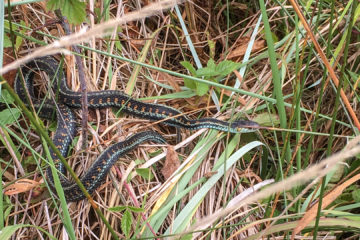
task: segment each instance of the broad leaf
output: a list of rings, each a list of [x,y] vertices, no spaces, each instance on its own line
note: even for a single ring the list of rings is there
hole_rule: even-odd
[[[129,238],[131,227],[132,220],[132,216],[130,212],[127,209],[124,213],[124,214],[121,220],[121,228],[126,237]]]

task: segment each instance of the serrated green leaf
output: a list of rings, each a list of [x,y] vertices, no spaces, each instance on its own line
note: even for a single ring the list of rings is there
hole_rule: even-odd
[[[60,9],[63,4],[63,1],[65,0],[51,0],[47,2],[46,6],[48,10],[53,10]]]
[[[20,116],[20,110],[15,108],[11,108],[13,109],[6,109],[0,112],[0,122],[5,125],[14,123]]]
[[[190,63],[185,61],[181,62],[181,64],[191,72],[194,76],[198,77],[202,77],[208,80],[215,81],[216,78],[225,76],[229,74],[236,69],[240,67],[241,63],[237,63],[227,60],[225,60],[221,62],[217,65],[216,64],[212,58],[210,58],[207,64],[207,67],[201,68],[195,71],[195,69]],[[208,92],[209,91],[209,87],[207,84],[203,83],[195,82],[189,79],[184,79],[185,85],[190,88],[192,89],[196,89],[196,93],[198,96],[202,96]]]
[[[201,68],[196,71],[196,76],[199,77],[203,77],[207,78],[216,76],[219,74],[216,71],[216,65],[213,59],[209,59],[208,64],[207,62],[207,67]]]
[[[133,212],[139,213],[140,212],[144,212],[144,210],[145,209],[131,206],[128,206],[128,209]]]
[[[116,207],[112,207],[108,209],[109,211],[118,212],[124,211],[124,210],[128,208],[125,206],[114,206]]]
[[[208,61],[207,66],[207,68],[214,69],[216,68],[216,66],[215,62],[211,57]]]
[[[78,24],[84,22],[86,18],[86,14],[85,7],[86,9],[86,4],[85,2],[81,2],[77,0],[66,0],[64,5],[61,9],[63,14],[68,18],[69,23],[76,24]]]
[[[206,94],[207,92],[208,94],[209,89],[209,85],[208,85],[204,83],[196,83],[196,92],[198,96],[202,96]]]
[[[237,63],[232,61],[226,60],[225,60],[221,62],[216,66],[216,72],[218,72],[220,76],[225,76],[229,74],[240,67],[241,63]]]
[[[74,24],[78,24],[84,22],[86,18],[86,2],[81,2],[77,0],[51,0],[47,2],[47,7],[49,10],[53,10],[60,9],[63,15],[67,17],[69,23]]]
[[[194,76],[195,76],[196,72],[196,70],[193,66],[189,61],[181,61],[180,64],[184,67]]]
[[[132,215],[128,210],[126,211],[125,211],[121,220],[121,228],[126,237],[128,238],[130,233],[131,226],[132,220]]]
[[[222,61],[217,66],[211,58],[208,63],[207,67],[205,67],[196,71],[196,75],[199,77],[204,77],[208,78],[221,77],[225,76],[229,74],[236,69],[240,67],[241,63],[237,63],[232,61],[226,60]]]
[[[152,173],[149,168],[140,168],[136,169],[137,174],[144,178],[144,179],[149,180],[153,179],[154,175]]]
[[[202,77],[209,78],[219,75],[215,68],[205,67],[204,68],[198,69],[196,72],[196,76],[198,77]]]

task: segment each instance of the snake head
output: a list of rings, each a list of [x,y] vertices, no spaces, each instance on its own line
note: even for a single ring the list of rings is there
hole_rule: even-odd
[[[234,129],[234,132],[238,133],[243,132],[251,132],[260,127],[261,126],[257,123],[253,121],[245,120],[236,120],[238,121],[234,121],[231,125],[231,129]]]

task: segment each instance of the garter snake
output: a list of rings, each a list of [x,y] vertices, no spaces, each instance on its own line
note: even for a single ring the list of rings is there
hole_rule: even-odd
[[[67,85],[62,69],[59,69],[59,62],[52,57],[43,57],[34,60],[21,67],[21,73],[25,81],[25,88],[27,89],[33,105],[36,109],[40,109],[39,116],[50,119],[56,108],[57,128],[53,138],[54,143],[64,157],[66,157],[69,147],[76,133],[76,121],[75,116],[71,108],[81,108],[81,93],[72,91]],[[88,92],[88,107],[93,109],[113,107],[116,107],[129,114],[142,118],[153,120],[164,120],[163,123],[169,125],[194,130],[202,128],[210,128],[234,133],[239,132],[240,129],[248,127],[256,127],[259,125],[252,121],[239,120],[231,123],[213,118],[204,118],[196,120],[189,119],[178,110],[170,107],[158,104],[143,103],[117,90],[106,90],[102,91]],[[87,191],[91,194],[101,185],[110,169],[117,160],[124,154],[130,151],[145,141],[151,141],[159,143],[166,143],[163,137],[158,133],[151,131],[146,131],[135,134],[124,141],[114,144],[102,152],[87,172],[80,179]],[[53,82],[52,88],[54,92],[58,91],[58,99],[56,103],[52,100],[43,100],[35,98],[33,82],[35,71],[41,70],[45,72]],[[85,198],[84,194],[76,184],[65,177],[66,169],[54,152],[50,148],[50,154],[54,162],[56,169],[60,172],[59,176],[67,201],[77,201]],[[14,89],[22,100],[28,99],[22,83],[20,74],[18,74],[15,80]],[[47,171],[50,187],[54,189],[54,181],[50,166]]]

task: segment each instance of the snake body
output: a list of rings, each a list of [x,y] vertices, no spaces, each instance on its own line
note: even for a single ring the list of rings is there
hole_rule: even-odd
[[[76,127],[77,123],[73,112],[71,108],[81,108],[81,93],[75,92],[69,89],[62,69],[59,69],[59,62],[52,57],[43,57],[34,60],[21,67],[21,73],[25,81],[25,85],[35,109],[39,110],[39,115],[44,118],[51,118],[56,112],[57,122],[57,128],[53,138],[54,145],[60,150],[62,155],[66,157],[71,143],[76,134]],[[259,125],[252,121],[239,120],[230,123],[212,118],[204,118],[196,120],[189,119],[178,110],[170,107],[158,104],[143,103],[117,90],[100,91],[88,92],[88,107],[94,109],[116,107],[127,113],[138,117],[156,121],[161,119],[167,125],[194,130],[202,128],[210,128],[235,133],[246,127],[256,127]],[[124,141],[114,144],[102,152],[87,172],[80,179],[87,191],[91,194],[101,185],[113,164],[122,156],[147,140],[159,143],[166,143],[165,139],[158,133],[151,131],[145,131],[133,135]],[[66,169],[54,152],[50,148],[50,154],[54,162],[56,169],[60,172],[59,176],[67,201],[78,201],[85,198],[84,194],[76,184],[65,177]],[[54,92],[58,92],[58,99],[56,103],[52,100],[36,99],[33,85],[34,73],[39,70],[44,71],[53,83],[52,88]],[[20,74],[18,74],[15,81],[15,90],[21,99],[27,103],[27,94],[23,86]],[[47,171],[50,187],[54,189],[54,181],[50,166]]]

